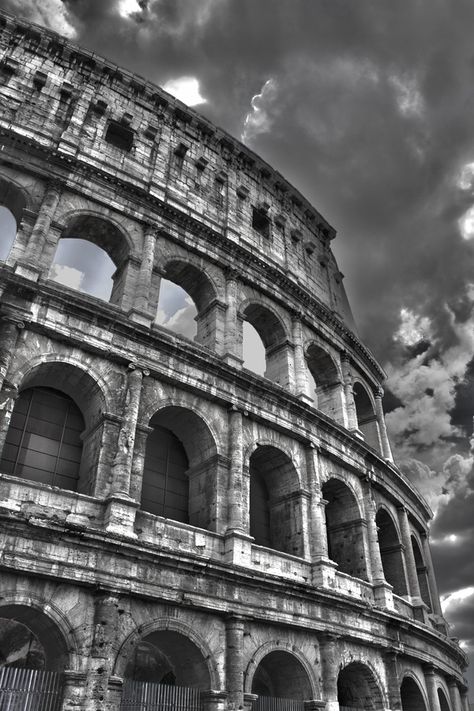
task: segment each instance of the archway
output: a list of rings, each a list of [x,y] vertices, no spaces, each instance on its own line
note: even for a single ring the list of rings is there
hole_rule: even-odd
[[[217,469],[217,452],[214,439],[207,425],[201,417],[187,408],[176,406],[168,406],[156,413],[150,420],[150,425],[153,429],[148,436],[145,455],[141,501],[141,510],[203,528],[212,529],[215,524],[215,504]]]
[[[257,303],[248,303],[242,311],[241,318],[252,326],[263,344],[265,351],[265,367],[264,376],[269,379],[284,386],[289,383],[289,371],[287,337],[284,327],[278,317],[269,308]],[[260,365],[256,367],[248,357],[244,364],[259,374]],[[244,335],[248,341],[250,331],[246,331]],[[244,341],[243,346],[244,352],[248,352]]]
[[[183,634],[170,630],[161,630],[149,634],[136,644],[125,668],[121,708],[129,710],[131,703],[137,711],[148,709],[179,708],[183,711],[202,711],[200,692],[211,688],[211,678],[207,660],[197,645]]]
[[[336,366],[329,354],[316,344],[311,344],[308,348],[306,354],[306,359],[309,372],[314,385],[314,389],[311,395],[314,401],[314,405],[325,414],[338,421],[340,420],[342,415],[341,382]]]
[[[360,382],[355,382],[353,390],[358,424],[358,428],[364,437],[366,443],[378,451],[380,451],[380,446],[378,426],[374,409],[372,402],[366,389]]]
[[[400,690],[400,694],[402,707],[402,711],[428,711],[420,688],[413,678],[407,676],[403,680]]]
[[[130,250],[126,238],[116,225],[109,220],[94,215],[81,213],[71,217],[61,235],[51,267],[50,278],[62,284],[116,304],[121,303],[125,288],[125,283],[129,266],[128,258]]]
[[[5,437],[0,466],[3,471],[24,478],[88,494],[93,492],[96,474],[102,450],[101,444],[103,427],[102,414],[106,409],[103,394],[98,384],[86,371],[67,363],[50,361],[38,364],[25,375],[20,385],[20,394],[16,400]]]
[[[292,653],[282,650],[270,652],[261,660],[256,669],[252,680],[251,693],[259,696],[257,703],[253,705],[253,711],[271,707],[263,701],[270,696],[274,701],[278,700],[289,699],[300,701],[311,699],[313,695],[311,683],[307,673],[301,662]],[[278,710],[287,708],[284,703],[273,704]]]
[[[338,564],[338,568],[342,572],[368,581],[364,536],[365,522],[361,517],[360,510],[354,495],[347,485],[333,477],[322,486],[322,495],[327,502],[325,511],[328,546],[328,554],[331,559]]]
[[[385,579],[393,586],[393,592],[400,596],[408,594],[405,570],[403,560],[402,546],[393,520],[389,513],[382,507],[377,511],[376,518],[376,523],[378,530],[378,539]]]
[[[427,570],[419,544],[415,537],[411,535],[411,541],[416,568],[421,598],[427,606],[429,611],[432,612],[432,604]]]
[[[382,711],[384,704],[382,693],[376,680],[373,673],[368,666],[360,662],[352,662],[341,670],[338,676],[337,686],[338,690],[338,701],[341,710],[348,709],[357,709],[367,711]]]
[[[447,698],[444,692],[441,688],[437,688],[438,701],[439,700],[440,711],[451,711]]]
[[[161,280],[157,317],[157,323],[168,329],[192,339],[212,349],[216,347],[218,308],[216,301],[216,292],[212,283],[203,270],[187,262],[177,259],[173,259],[166,263],[164,271],[167,278]]]
[[[285,453],[273,446],[265,445],[258,447],[252,454],[249,461],[250,485],[250,535],[254,537],[256,544],[268,547],[297,556],[304,556],[302,529],[301,497],[297,495],[299,491],[299,482],[296,470],[290,458]]]
[[[22,219],[23,211],[26,206],[26,201],[22,191],[7,179],[0,178],[0,260],[6,260],[13,244],[17,231]]]
[[[33,704],[35,708],[43,708],[43,704],[50,703],[52,709],[54,704],[58,704],[62,696],[62,672],[67,664],[69,656],[67,646],[62,633],[54,622],[45,614],[39,610],[23,605],[10,604],[0,607],[0,698],[6,704],[5,708],[21,708],[26,708],[26,704]]]

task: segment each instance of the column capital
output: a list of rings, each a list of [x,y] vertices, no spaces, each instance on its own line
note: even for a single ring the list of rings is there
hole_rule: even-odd
[[[382,399],[384,395],[384,391],[383,387],[379,385],[375,388],[374,393],[375,397],[378,398]]]

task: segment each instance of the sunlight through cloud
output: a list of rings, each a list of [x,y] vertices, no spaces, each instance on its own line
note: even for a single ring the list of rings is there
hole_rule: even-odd
[[[179,78],[169,80],[163,85],[163,89],[171,94],[189,106],[193,106],[207,102],[207,100],[201,95],[199,81],[194,77],[184,76]]]

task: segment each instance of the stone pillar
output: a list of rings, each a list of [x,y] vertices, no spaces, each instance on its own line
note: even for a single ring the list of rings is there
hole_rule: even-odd
[[[5,315],[0,318],[0,391],[3,386],[4,381],[10,365],[16,347],[19,331],[25,327],[25,323],[17,318],[13,315]]]
[[[105,517],[107,531],[121,535],[135,536],[133,529],[136,509],[139,505],[130,497],[130,490],[132,463],[143,377],[149,375],[149,370],[137,368],[134,364],[130,362],[127,377],[127,383],[125,399],[123,406],[123,419],[119,434],[115,458],[112,467],[112,481],[110,493],[107,502],[107,509]]]
[[[438,588],[435,575],[434,570],[429,542],[429,538],[427,532],[423,530],[421,537],[423,552],[423,557],[426,567],[427,574],[433,610],[433,613],[444,620],[440,602]]]
[[[405,564],[407,575],[408,588],[410,596],[411,602],[415,604],[421,604],[421,597],[416,566],[411,539],[410,527],[409,526],[407,511],[404,506],[399,506],[398,510],[401,538],[404,549]]]
[[[295,313],[293,316],[292,325],[294,349],[294,373],[295,393],[298,398],[306,403],[310,404],[314,401],[309,392],[309,387],[307,373],[307,365],[304,353],[303,337],[301,317],[301,314]]]
[[[74,671],[76,670],[65,670],[63,673],[63,696],[62,700],[61,711],[83,711],[84,696],[86,689],[86,681],[87,677],[85,673]]]
[[[237,271],[228,268],[226,275],[226,306],[227,306],[225,319],[224,348],[224,359],[230,364],[236,366],[242,366],[242,335],[238,326],[237,299]]]
[[[119,597],[112,593],[99,593],[94,601],[94,624],[93,639],[86,685],[86,699],[91,702],[94,711],[108,711],[108,689],[114,661],[116,654],[116,638],[119,622]]]
[[[147,224],[144,233],[144,242],[142,256],[135,291],[132,310],[129,314],[133,320],[150,326],[156,315],[149,312],[149,301],[157,238],[157,229],[155,225]]]
[[[464,684],[460,687],[458,687],[460,695],[460,698],[462,711],[470,711],[470,706],[468,694],[468,689]]]
[[[398,652],[394,649],[389,649],[385,655],[385,666],[387,682],[388,699],[391,711],[398,711],[402,708],[400,692],[400,681],[398,675]]]
[[[436,685],[435,670],[433,665],[425,665],[424,668],[424,673],[430,708],[430,711],[441,711]]]
[[[325,509],[326,502],[322,497],[318,473],[317,450],[315,446],[311,443],[306,449],[306,464],[308,485],[311,493],[310,539],[310,547],[311,557],[314,563],[322,558],[327,559],[328,555],[327,534],[326,528]]]
[[[326,701],[326,711],[339,711],[337,683],[339,662],[337,648],[337,635],[325,634],[320,640],[320,653],[322,680],[322,696]]]
[[[137,424],[131,470],[130,495],[133,500],[140,502],[142,493],[143,475],[146,452],[146,446],[148,437],[154,428],[146,425]]]
[[[41,268],[39,267],[46,240],[59,202],[62,190],[62,185],[57,181],[53,180],[48,183],[38,215],[28,243],[24,260],[18,261],[14,271],[36,282],[41,273]]]
[[[243,431],[242,413],[238,409],[233,406],[229,412],[228,423],[229,476],[228,495],[228,531],[243,531],[243,522],[242,518],[243,508]]]
[[[350,366],[350,360],[349,356],[345,351],[341,355],[341,361],[343,377],[345,405],[345,421],[346,427],[351,431],[358,431],[358,425],[356,409],[353,391],[353,385],[352,374]]]
[[[387,432],[382,402],[383,396],[383,390],[380,386],[375,393],[375,411],[379,432],[382,454],[385,459],[393,463],[393,458]]]
[[[243,708],[244,702],[244,690],[243,686],[244,668],[243,643],[244,629],[244,620],[240,617],[232,615],[226,619],[226,686],[228,694],[228,707],[229,711],[236,711]]]
[[[367,524],[368,546],[369,550],[371,575],[374,588],[374,596],[376,604],[389,609],[394,609],[392,587],[385,579],[376,523],[376,504],[372,497],[372,493],[370,481],[365,482],[365,512]]]
[[[464,711],[462,707],[461,698],[459,688],[457,681],[455,677],[448,677],[448,684],[449,692],[451,703],[452,711]]]

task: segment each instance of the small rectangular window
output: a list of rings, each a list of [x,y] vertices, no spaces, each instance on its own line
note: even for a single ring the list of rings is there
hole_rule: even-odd
[[[270,220],[266,213],[262,210],[254,207],[252,215],[252,228],[264,237],[269,239],[270,235]]]
[[[112,145],[124,151],[129,152],[133,145],[133,139],[134,135],[133,130],[126,126],[115,121],[110,121],[105,136],[105,140]]]

